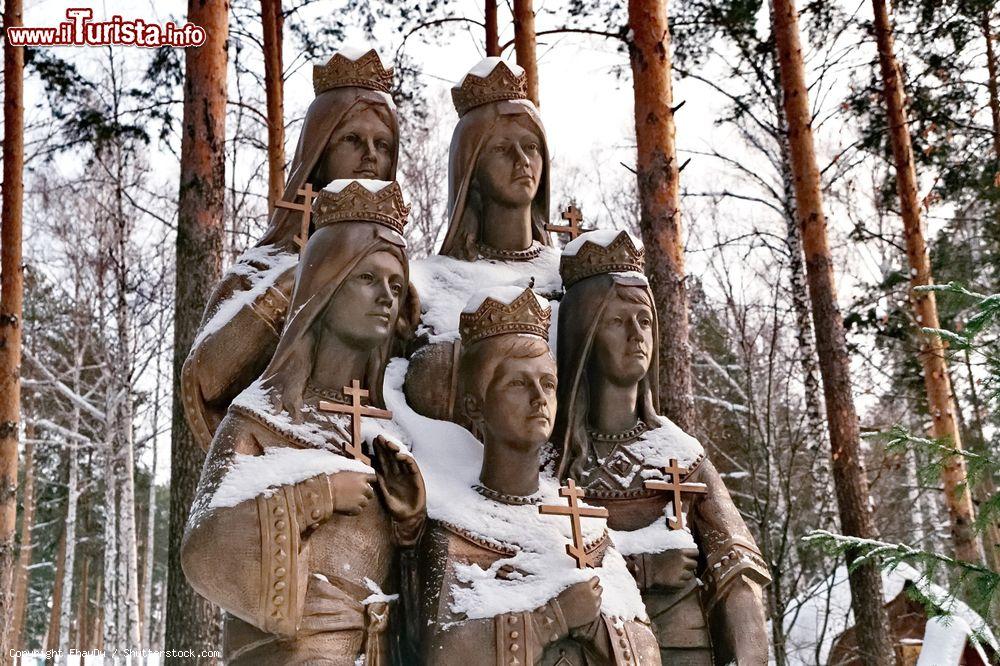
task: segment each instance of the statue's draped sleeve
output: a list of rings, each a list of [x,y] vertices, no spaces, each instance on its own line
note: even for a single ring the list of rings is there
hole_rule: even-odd
[[[231,413],[223,422],[209,452],[182,544],[182,562],[185,575],[198,593],[242,620],[268,633],[288,637],[295,636],[301,621],[309,577],[308,537],[303,536],[334,514],[334,499],[327,475],[320,475],[295,484],[279,486],[234,506],[211,506],[212,498],[220,487],[237,454],[260,455],[264,450],[254,433],[254,423]]]
[[[194,342],[182,369],[181,386],[185,415],[197,442],[203,449],[207,449],[232,400],[265,370],[275,350],[288,310],[295,262],[288,253],[272,249],[269,253],[256,248],[249,256],[244,255],[229,269],[212,294]]]

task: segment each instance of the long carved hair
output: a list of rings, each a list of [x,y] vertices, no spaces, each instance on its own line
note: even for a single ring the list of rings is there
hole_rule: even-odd
[[[455,128],[451,142],[449,157],[448,229],[439,254],[471,261],[478,256],[477,245],[483,220],[481,215],[482,205],[475,179],[476,167],[481,150],[495,130],[499,120],[514,117],[538,134],[541,144],[543,166],[538,189],[532,203],[532,238],[544,245],[551,245],[551,240],[544,228],[549,216],[549,159],[546,136],[538,111],[531,102],[524,100],[505,100],[475,107],[462,116]]]
[[[591,356],[596,332],[610,299],[616,295],[630,301],[645,304],[652,310],[653,332],[652,359],[646,375],[640,380],[636,406],[640,419],[653,429],[662,423],[657,414],[659,405],[657,352],[658,346],[655,305],[649,287],[643,283],[609,274],[599,274],[579,281],[569,288],[560,303],[558,311],[557,353],[558,369],[558,406],[553,439],[558,455],[558,474],[560,479],[581,479],[589,458],[591,445],[587,429],[589,422],[590,390],[588,376],[591,370]]]
[[[387,125],[393,137],[389,173],[385,180],[391,181],[396,179],[399,143],[399,131],[396,107],[390,96],[383,92],[358,87],[349,86],[330,89],[317,95],[307,110],[282,197],[283,201],[297,201],[297,191],[311,181],[316,191],[328,183],[318,183],[311,180],[330,139],[343,122],[352,115],[367,108],[372,108]],[[299,231],[302,213],[277,206],[270,217],[269,226],[257,246],[274,245],[293,251],[292,239]]]
[[[319,228],[310,238],[299,264],[287,322],[271,361],[262,376],[266,387],[278,394],[285,409],[295,416],[307,381],[312,372],[318,345],[321,319],[328,305],[357,264],[370,254],[384,250],[396,257],[403,268],[405,280],[404,290],[400,297],[399,312],[394,331],[384,343],[372,351],[367,361],[365,377],[360,378],[363,387],[369,390],[371,405],[384,406],[382,387],[385,369],[396,341],[409,339],[419,321],[420,307],[416,292],[409,284],[408,263],[402,237],[381,225],[369,222],[342,222]]]

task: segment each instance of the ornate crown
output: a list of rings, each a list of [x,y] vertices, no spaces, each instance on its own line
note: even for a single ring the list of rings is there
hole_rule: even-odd
[[[355,86],[389,93],[393,82],[393,67],[385,68],[377,52],[373,48],[365,52],[350,50],[336,52],[325,65],[313,65],[313,87],[316,95],[334,88],[348,86]]]
[[[605,273],[636,271],[642,273],[644,268],[644,249],[640,243],[635,242],[627,231],[614,232],[609,230],[599,230],[582,234],[564,247],[560,262],[560,273],[564,286],[568,287],[584,278]]]
[[[509,298],[517,291],[518,287],[506,287],[492,290],[495,296],[474,296],[466,310],[461,313],[459,329],[463,345],[467,346],[473,343],[489,337],[504,334],[522,334],[537,335],[547,342],[551,313],[551,308],[537,297],[530,287],[515,297]]]
[[[483,60],[465,75],[461,81],[452,88],[452,96],[455,107],[460,117],[472,108],[495,101],[519,99],[527,99],[527,80],[524,70],[516,65],[512,68],[504,61],[496,57],[490,57]]]
[[[316,229],[334,223],[350,221],[369,221],[383,225],[402,235],[410,208],[404,201],[402,192],[397,182],[370,180],[338,180],[331,183],[319,193],[313,205],[313,221]]]

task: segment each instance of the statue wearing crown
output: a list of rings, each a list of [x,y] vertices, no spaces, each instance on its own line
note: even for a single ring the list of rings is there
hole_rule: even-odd
[[[399,139],[396,108],[390,96],[393,74],[373,49],[346,49],[335,54],[327,64],[313,67],[314,99],[307,110],[282,198],[270,215],[270,223],[262,238],[236,261],[214,290],[182,371],[182,396],[186,419],[199,446],[207,449],[232,400],[266,369],[276,349],[291,302],[295,271],[315,222],[310,219],[313,199],[326,184],[337,179],[376,179],[392,181],[396,176]]]
[[[311,210],[315,227],[298,263],[290,299],[290,315],[264,372],[233,400],[212,441],[182,545],[183,572],[197,592],[226,611],[224,646],[226,664],[324,663],[353,666],[362,655],[367,665],[388,664],[398,549],[416,544],[424,521],[424,489],[414,459],[384,437],[365,437],[375,448],[362,451],[346,406],[362,394],[372,408],[384,407],[383,376],[394,343],[413,332],[416,308],[401,234],[408,211],[396,182],[337,180],[320,192]]]
[[[421,414],[444,420],[462,419],[461,411],[456,408],[457,362],[461,347],[457,327],[461,306],[476,290],[490,286],[531,286],[547,297],[557,297],[559,291],[558,256],[545,229],[549,214],[549,153],[544,128],[538,111],[527,97],[524,70],[493,56],[476,65],[452,87],[452,97],[459,118],[452,137],[449,156],[448,225],[439,256],[421,260],[414,279],[422,296],[423,314],[418,347],[413,355],[406,390],[411,405]]]
[[[643,246],[627,232],[604,230],[585,233],[563,248],[560,270],[566,290],[558,311],[558,409],[554,438],[554,463],[560,480],[572,479],[584,489],[587,502],[607,508],[613,540],[626,558],[640,589],[655,630],[663,665],[767,664],[768,646],[762,587],[770,581],[768,570],[722,479],[698,442],[658,413],[657,324],[654,301],[643,271]]]
[[[560,517],[541,514],[539,506],[559,502],[559,486],[552,475],[539,475],[539,455],[551,432],[555,411],[557,372],[547,341],[551,308],[530,290],[507,286],[475,294],[461,315],[460,403],[475,435],[455,424],[431,421],[398,405],[393,407],[414,438],[414,454],[427,478],[429,523],[421,546],[422,626],[421,663],[503,666],[514,664],[659,664],[658,652],[637,589],[622,559],[610,544],[603,520],[585,519],[579,535]],[[579,569],[565,549],[577,536],[592,568]],[[433,427],[435,446],[420,446],[430,443],[424,432]]]

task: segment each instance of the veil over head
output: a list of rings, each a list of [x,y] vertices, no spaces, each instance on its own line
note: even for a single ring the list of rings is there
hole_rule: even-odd
[[[285,405],[298,403],[312,369],[312,358],[316,344],[314,323],[323,316],[326,307],[358,263],[375,252],[386,251],[394,255],[402,264],[406,285],[400,297],[399,313],[394,334],[370,354],[362,383],[370,392],[370,403],[384,407],[382,392],[383,375],[396,338],[406,338],[412,333],[419,317],[419,304],[416,293],[409,285],[408,262],[402,237],[380,224],[364,221],[336,223],[321,227],[310,238],[297,269],[295,286],[289,311],[291,315],[283,331],[272,359],[262,376],[267,387],[281,387]]]
[[[558,309],[557,350],[558,379],[556,420],[552,439],[558,454],[558,474],[560,479],[582,478],[590,447],[587,431],[590,393],[588,384],[587,371],[597,330],[607,306],[617,287],[637,287],[645,291],[654,310],[652,320],[653,332],[652,359],[645,377],[640,381],[637,407],[639,418],[651,427],[660,426],[658,384],[658,353],[659,343],[654,300],[647,282],[632,277],[611,273],[602,273],[580,280],[567,289]]]
[[[549,216],[549,159],[546,136],[538,111],[530,101],[517,99],[492,102],[472,108],[463,114],[456,125],[451,142],[449,157],[449,187],[448,200],[449,224],[440,254],[470,261],[478,256],[477,245],[482,221],[474,207],[470,205],[470,190],[480,152],[502,118],[524,118],[538,134],[542,147],[543,167],[538,189],[532,203],[532,238],[545,246],[552,243],[544,228]]]
[[[396,107],[390,96],[383,92],[355,86],[343,86],[324,91],[317,95],[307,110],[282,197],[283,201],[297,201],[297,190],[304,187],[319,162],[331,136],[357,106],[367,104],[384,107],[390,121],[390,128],[393,138],[389,173],[385,180],[391,181],[396,179],[399,144],[399,131]],[[276,207],[270,218],[269,226],[256,246],[273,245],[292,248],[292,238],[299,232],[301,213],[297,211]],[[318,189],[327,183],[314,183],[314,189]]]

